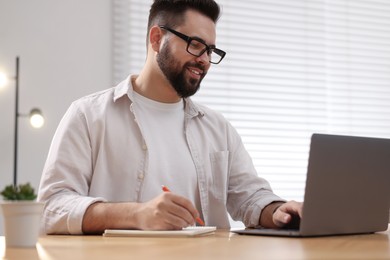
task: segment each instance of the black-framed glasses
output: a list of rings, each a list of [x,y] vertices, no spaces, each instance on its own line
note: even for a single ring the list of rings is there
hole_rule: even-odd
[[[186,47],[187,52],[194,56],[199,57],[205,53],[206,51],[209,58],[209,62],[215,64],[219,64],[222,60],[226,54],[226,52],[215,47],[215,45],[208,45],[201,39],[197,37],[190,37],[177,31],[165,26],[159,26],[160,28],[168,31],[172,33],[187,42],[187,49]]]

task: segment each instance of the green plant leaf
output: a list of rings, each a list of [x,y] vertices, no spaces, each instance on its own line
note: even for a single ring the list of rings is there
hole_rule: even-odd
[[[36,195],[34,190],[30,183],[25,183],[27,184],[21,184],[17,186],[12,185],[6,186],[0,194],[2,195],[5,200],[35,200],[37,196]]]

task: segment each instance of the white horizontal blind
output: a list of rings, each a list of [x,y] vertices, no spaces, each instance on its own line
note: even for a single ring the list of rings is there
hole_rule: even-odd
[[[269,180],[276,193],[287,199],[303,200],[310,135],[314,132],[383,137],[390,137],[390,0],[220,0],[223,11],[217,26],[217,46],[226,51],[227,55],[221,64],[212,66],[202,85],[201,89],[194,99],[222,112],[237,129],[252,157],[259,175]],[[144,63],[147,14],[152,1],[138,0],[115,0],[113,5],[114,19],[113,55],[114,81],[118,82],[130,73],[137,73]]]
[[[112,40],[112,53],[113,83],[116,84],[120,82],[124,79],[131,73],[139,73],[143,65],[146,58],[146,38],[147,32],[148,14],[152,0],[112,0],[112,31],[113,35]]]

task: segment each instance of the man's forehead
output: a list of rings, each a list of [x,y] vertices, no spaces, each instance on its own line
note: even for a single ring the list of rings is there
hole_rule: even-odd
[[[181,29],[181,32],[189,35],[189,36],[201,38],[209,44],[214,44],[216,37],[216,24],[208,17],[204,15],[197,11],[191,10],[187,10],[184,16],[184,20],[182,25],[178,26],[177,29]]]

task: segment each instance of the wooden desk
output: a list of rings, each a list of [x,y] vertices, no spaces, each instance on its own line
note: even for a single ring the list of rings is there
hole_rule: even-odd
[[[236,260],[257,259],[377,259],[390,259],[390,249],[389,236],[389,231],[367,235],[338,236],[315,238],[284,238],[249,236],[243,236],[225,231],[218,231],[215,235],[193,238],[139,238],[129,237],[125,238],[94,236],[46,236],[40,238],[36,248],[11,248],[5,249],[4,237],[0,237],[0,255],[8,259],[65,259],[69,260],[88,259],[107,259],[111,260],[120,259],[151,259],[162,260],[167,259],[171,260],[210,259],[232,259]]]

